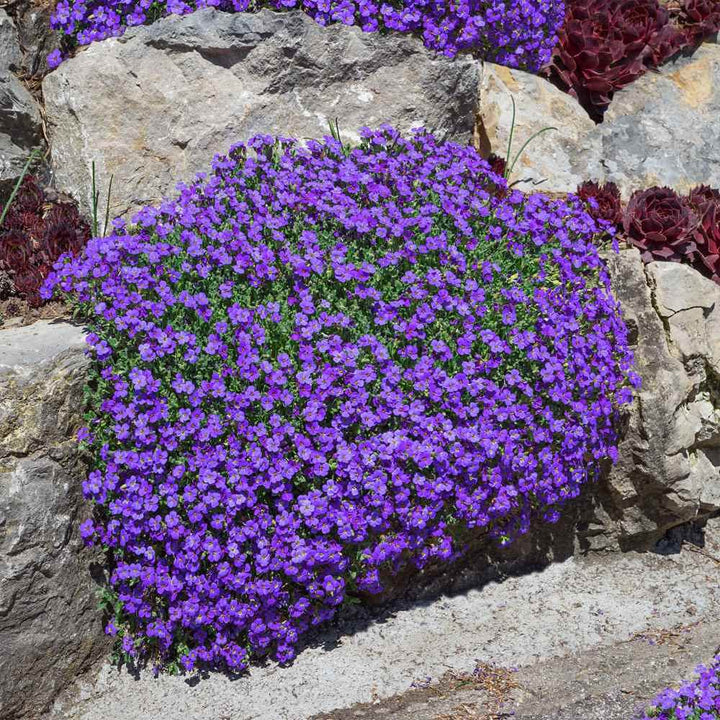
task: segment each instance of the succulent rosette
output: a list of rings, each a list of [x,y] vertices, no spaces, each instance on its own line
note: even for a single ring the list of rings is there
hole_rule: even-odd
[[[693,233],[697,225],[697,218],[687,202],[672,189],[665,187],[654,187],[646,190],[635,192],[628,203],[624,220],[624,229],[631,242],[643,252],[643,259],[647,262],[652,259],[675,260],[679,261],[694,254],[697,248],[693,238]]]
[[[591,181],[587,181],[578,186],[577,193],[578,197],[586,203],[588,213],[596,219],[606,221],[617,227],[621,227],[623,220],[623,210],[620,191],[616,184],[611,182],[601,184]]]
[[[26,236],[19,230],[13,229],[0,234],[0,269],[7,270],[13,270],[16,268],[23,268],[29,262],[31,254],[31,247]]]
[[[624,323],[593,239],[600,228],[576,199],[561,201],[509,191],[501,197],[492,190],[503,181],[471,147],[441,142],[422,129],[406,138],[387,126],[362,130],[362,144],[352,149],[331,138],[304,144],[260,135],[215,159],[211,174],[179,189],[179,197],[140,211],[131,227],[118,223],[112,236],[91,240],[83,256],[60,259],[43,292],[68,292],[88,318],[94,361],[89,390],[89,426],[80,434],[95,459],[83,490],[97,511],[82,527],[85,538],[110,552],[111,633],[119,635],[124,652],[190,668],[199,664],[243,670],[253,658],[269,653],[282,662],[292,659],[300,635],[334,615],[349,593],[381,591],[384,579],[406,566],[450,561],[462,552],[468,531],[506,542],[538,522],[556,520],[560,508],[597,474],[601,462],[616,455],[618,407],[631,399],[632,359]]]
[[[692,208],[698,219],[697,226],[692,236],[697,247],[696,259],[694,263],[698,269],[716,282],[720,282],[720,191],[706,186],[699,186],[690,192],[687,199],[688,204]]]
[[[682,0],[677,12],[677,20],[685,36],[689,45],[696,45],[720,31],[720,4],[715,0]]]
[[[667,7],[656,0],[568,0],[564,26],[559,31],[559,40],[547,71],[556,84],[576,97],[594,120],[600,122],[614,94],[644,74],[649,69],[660,65],[687,45],[687,34],[671,21]]]
[[[47,202],[43,190],[34,176],[28,175],[24,179],[7,213],[0,231],[0,270],[6,271],[13,284],[15,293],[27,301],[30,306],[36,307],[42,303],[39,293],[40,287],[50,271],[53,264],[62,253],[79,253],[90,236],[89,226],[80,215],[76,206],[68,202],[58,203]]]

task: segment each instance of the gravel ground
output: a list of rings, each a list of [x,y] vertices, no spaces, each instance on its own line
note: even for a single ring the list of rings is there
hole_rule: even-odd
[[[478,668],[481,672],[459,674],[451,673],[438,682],[422,688],[414,689],[390,699],[317,716],[312,720],[460,720],[487,720],[510,717],[514,720],[632,720],[642,715],[659,692],[666,687],[678,685],[681,678],[691,678],[700,659],[706,661],[714,655],[720,641],[720,622],[701,621],[677,629],[651,632],[624,642],[545,661],[513,671],[500,668]]]
[[[327,712],[331,718],[372,717],[376,715],[346,715],[339,711],[364,703],[374,703],[407,692],[412,686],[434,684],[449,673],[470,674],[478,661],[504,667],[517,667],[540,679],[542,674],[528,669],[555,659],[569,663],[547,677],[568,678],[567,704],[582,700],[584,653],[612,648],[639,633],[688,626],[702,630],[720,621],[720,563],[710,556],[720,557],[720,549],[709,546],[701,552],[684,551],[669,555],[630,553],[571,558],[538,571],[489,583],[460,594],[409,603],[399,603],[383,611],[361,610],[334,626],[303,650],[291,667],[281,668],[273,664],[255,667],[250,674],[237,680],[218,673],[204,677],[154,676],[146,671],[138,677],[105,665],[97,677],[85,679],[56,705],[46,720],[277,720],[304,720]],[[676,668],[678,682],[696,663],[705,660],[709,642],[697,646]],[[549,679],[545,693],[553,699],[560,692]],[[628,647],[643,650],[656,647],[636,640]],[[660,685],[675,675],[671,672],[656,676]],[[527,720],[567,716],[531,714]],[[622,716],[604,715],[602,720],[628,720]],[[407,719],[419,720],[422,716],[410,713]],[[633,652],[624,664],[635,662]],[[581,712],[566,717],[587,717]],[[475,718],[467,714],[447,717]],[[607,668],[614,662],[605,658]]]

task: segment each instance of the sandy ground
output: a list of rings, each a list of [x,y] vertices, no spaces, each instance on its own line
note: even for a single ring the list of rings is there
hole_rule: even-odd
[[[107,664],[96,677],[84,679],[56,705],[46,720],[302,720],[321,715],[337,719],[393,717],[398,720],[434,720],[488,718],[491,707],[473,682],[456,687],[453,678],[466,678],[480,662],[517,670],[522,688],[513,691],[517,719],[572,718],[629,720],[627,711],[669,683],[680,682],[698,662],[709,660],[720,639],[720,560],[720,547],[710,545],[667,555],[633,553],[572,558],[539,571],[491,582],[453,596],[442,595],[412,603],[401,602],[383,610],[360,609],[335,624],[306,647],[291,666],[283,668],[270,664],[254,668],[249,675],[236,680],[219,673],[204,677],[154,676],[148,671],[136,678]],[[413,686],[447,699],[445,706],[433,706],[423,715],[415,702]],[[591,701],[594,693],[608,702],[599,716],[582,704]],[[476,692],[462,710],[463,692]],[[653,631],[649,639],[635,636]]]

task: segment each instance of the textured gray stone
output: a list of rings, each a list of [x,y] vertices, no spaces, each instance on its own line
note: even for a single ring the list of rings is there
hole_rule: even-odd
[[[512,124],[512,102],[515,101],[516,113],[511,154],[513,158],[530,137],[546,128],[556,127],[536,137],[518,159],[511,180],[518,181],[518,187],[523,190],[546,189],[559,192],[573,192],[579,184],[591,174],[599,172],[600,140],[595,133],[595,124],[574,98],[558,89],[541,77],[502,66],[486,63],[483,70],[479,100],[478,121],[478,136],[480,149],[485,155],[492,151],[505,158]]]
[[[635,190],[654,185],[666,185],[684,193],[697,185],[706,184],[716,187],[720,186],[720,73],[720,44],[704,44],[691,56],[663,66],[656,72],[649,72],[615,96],[598,131],[602,146],[601,157],[605,169],[603,180],[617,182],[626,196]]]
[[[612,535],[621,546],[650,547],[669,529],[688,521],[706,518],[720,510],[720,287],[688,266],[674,263],[652,263],[643,267],[638,251],[632,249],[609,257],[614,290],[633,335],[637,338],[634,348],[636,368],[642,380],[624,430],[618,463],[611,469],[607,482],[607,494],[597,512],[597,535],[590,545],[606,543]]]
[[[617,182],[626,200],[635,190],[655,185],[667,185],[683,193],[700,184],[720,185],[720,45],[706,42],[690,57],[683,57],[643,76],[615,96],[601,124],[595,125],[576,101],[543,79],[523,72],[486,64],[481,88],[479,122],[481,146],[505,157],[511,117],[511,94],[515,99],[518,110],[514,147],[518,150],[527,138],[544,127],[555,126],[559,132],[549,132],[531,143],[515,170],[512,180],[531,180],[518,184],[521,189],[531,189],[542,180],[542,189],[560,192],[573,191],[580,182],[589,179]]]
[[[11,331],[0,331],[0,373],[4,370],[13,370],[18,373],[25,374],[37,372],[37,365],[51,359],[59,353],[71,349],[78,351],[85,348],[84,335],[77,327],[67,323],[42,320],[27,326],[15,328]]]
[[[36,0],[15,0],[13,11],[19,38],[23,49],[22,68],[28,75],[35,76],[48,72],[47,57],[50,52],[60,47],[61,39],[61,33],[51,27],[50,20],[55,4]]]
[[[417,603],[399,603],[379,616],[359,607],[354,617],[323,629],[323,633],[285,669],[268,662],[236,680],[215,672],[196,683],[179,676],[143,674],[139,678],[105,665],[98,675],[81,680],[73,693],[58,702],[48,720],[177,720],[305,720],[325,712],[324,720],[423,720],[488,718],[490,707],[479,703],[476,713],[457,708],[462,699],[425,714],[417,706],[405,715],[383,700],[418,684],[436,683],[444,674],[472,672],[477,661],[526,668],[525,679],[537,671],[535,681],[527,690],[540,690],[533,699],[559,714],[548,714],[545,720],[631,720],[626,714],[585,715],[588,704],[573,715],[568,710],[580,698],[579,680],[591,683],[596,702],[618,682],[631,681],[630,688],[652,695],[664,683],[677,682],[700,661],[707,661],[714,645],[708,639],[692,654],[678,656],[675,677],[668,667],[655,672],[657,684],[652,683],[652,656],[643,640],[625,654],[616,643],[627,641],[635,633],[665,630],[690,623],[705,623],[716,632],[720,608],[720,586],[709,578],[716,571],[712,560],[687,550],[669,558],[650,553],[606,553],[554,563],[544,569],[442,595]],[[355,703],[374,703],[379,715],[354,715]],[[592,649],[605,655],[605,667],[593,663],[586,653]],[[600,669],[601,679],[581,671],[583,667]],[[637,674],[621,667],[635,658]],[[525,698],[532,705],[532,691]]]
[[[90,564],[99,557],[83,548],[77,529],[87,510],[82,499],[81,485],[85,470],[74,436],[81,421],[82,393],[88,363],[80,347],[82,336],[80,329],[39,323],[40,334],[47,344],[42,360],[37,352],[30,352],[26,363],[17,364],[17,357],[8,362],[7,347],[25,347],[29,328],[0,331],[0,393],[0,648],[0,717],[9,720],[38,718],[59,691],[106,653],[108,647],[103,634]]]
[[[19,45],[17,29],[13,21],[4,9],[0,9],[0,71],[5,72],[11,68],[19,68],[22,62],[22,53]]]
[[[40,112],[34,98],[13,72],[19,70],[22,57],[15,24],[7,15],[4,10],[0,10],[0,190],[5,190],[16,180],[32,149],[42,142],[42,124]]]
[[[166,18],[152,25],[131,30],[124,37],[95,44],[47,76],[43,85],[57,187],[74,194],[87,209],[90,203],[90,166],[94,158],[103,191],[111,173],[116,179],[113,185],[113,212],[120,215],[172,192],[177,181],[192,179],[196,171],[208,169],[213,153],[226,152],[231,144],[261,132],[301,138],[329,135],[328,122],[338,117],[343,137],[356,141],[358,128],[389,122],[405,131],[415,126],[426,126],[451,139],[471,140],[481,65],[468,56],[450,60],[427,51],[419,40],[404,35],[382,36],[341,25],[323,28],[301,12],[224,13],[209,9],[183,17]]]

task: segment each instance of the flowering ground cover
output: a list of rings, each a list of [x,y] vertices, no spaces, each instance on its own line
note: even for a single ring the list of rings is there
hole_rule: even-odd
[[[641,250],[643,261],[666,260],[690,264],[704,275],[720,283],[720,191],[706,186],[698,186],[683,197],[668,187],[654,187],[635,192],[626,206],[622,203],[619,189],[613,183],[599,184],[589,181],[578,187],[578,194],[585,202],[592,198],[592,204],[588,206],[588,212],[598,219],[610,222],[624,231],[625,236],[630,243]]]
[[[678,690],[668,689],[664,691],[654,700],[652,708],[644,715],[642,720],[717,720],[720,716],[720,655],[716,655],[712,663],[707,666],[700,665],[696,670],[698,676],[692,681],[686,683]]]
[[[605,226],[589,217],[576,198],[559,201],[509,190],[472,148],[440,142],[423,130],[406,139],[385,125],[352,149],[329,137],[306,145],[261,135],[215,159],[211,174],[179,189],[178,198],[140,211],[131,227],[117,221],[114,235],[91,239],[83,256],[61,258],[42,292],[70,293],[88,319],[95,360],[88,392],[88,426],[81,436],[96,460],[83,489],[97,511],[81,528],[87,540],[109,550],[112,619],[107,632],[119,634],[124,652],[166,664],[205,665],[244,669],[252,657],[271,652],[280,662],[292,659],[299,637],[310,627],[329,619],[352,593],[381,591],[383,579],[405,565],[449,561],[462,551],[466,532],[486,532],[502,543],[527,530],[533,520],[555,521],[559,508],[597,474],[600,462],[616,455],[615,418],[635,382],[624,326],[594,239]]]
[[[321,25],[339,22],[348,25],[356,25],[368,32],[388,30],[413,33],[421,36],[426,46],[450,56],[464,50],[476,51],[483,57],[509,66],[537,70],[548,61],[557,38],[556,33],[564,15],[564,0],[410,0],[406,2],[376,2],[372,0],[327,0],[320,2],[313,0],[162,0],[59,0],[53,15],[52,25],[81,46],[104,38],[122,35],[128,27],[150,22],[169,14],[186,14],[204,7],[212,7],[231,12],[253,11],[265,7],[276,10],[301,9]],[[62,59],[60,52],[55,50],[49,59],[51,65],[57,65]]]

